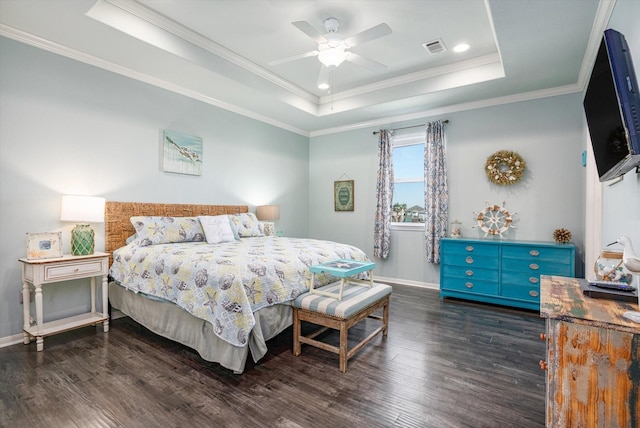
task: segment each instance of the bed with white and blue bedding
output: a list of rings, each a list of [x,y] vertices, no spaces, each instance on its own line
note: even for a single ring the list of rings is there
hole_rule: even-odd
[[[370,260],[363,251],[350,245],[321,240],[265,236],[261,225],[245,206],[177,205],[106,202],[106,250],[112,253],[109,294],[111,305],[155,333],[194,348],[204,360],[218,363],[236,373],[243,373],[249,352],[256,363],[266,354],[268,341],[292,324],[290,301],[308,290],[310,277],[309,266],[337,259]],[[317,287],[336,280],[328,276],[316,275]]]

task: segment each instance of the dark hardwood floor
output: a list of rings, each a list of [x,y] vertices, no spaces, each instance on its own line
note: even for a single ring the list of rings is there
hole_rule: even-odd
[[[291,354],[292,333],[290,328],[269,343],[269,354],[258,363],[248,363],[244,374],[236,375],[218,365],[204,361],[192,350],[151,333],[128,318],[113,320],[109,334],[90,327],[45,338],[45,351],[36,353],[35,343],[0,348],[0,426],[7,427],[328,427],[543,427],[545,415],[545,378],[537,363],[545,355],[545,345],[538,337],[544,329],[544,322],[537,313],[447,299],[440,300],[437,291],[395,285],[391,300],[389,336],[376,338],[350,361],[345,375],[339,372],[337,355],[304,344],[300,357]],[[350,330],[350,338],[361,337],[377,325],[372,319]],[[328,332],[325,339],[337,343],[338,332]]]

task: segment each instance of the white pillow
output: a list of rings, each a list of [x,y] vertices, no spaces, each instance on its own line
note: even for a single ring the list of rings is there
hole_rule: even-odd
[[[206,239],[209,244],[215,244],[225,242],[235,241],[234,233],[231,227],[229,219],[227,215],[221,215],[217,216],[199,216],[198,219],[199,219],[205,234]]]

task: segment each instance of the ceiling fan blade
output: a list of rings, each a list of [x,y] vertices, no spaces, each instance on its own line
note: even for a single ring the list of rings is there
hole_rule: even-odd
[[[310,24],[306,21],[297,21],[291,23],[318,43],[326,42],[327,40],[323,35]]]
[[[353,47],[360,44],[391,34],[392,30],[386,23],[381,23],[367,30],[361,32],[345,39],[345,43],[350,47]]]
[[[312,50],[314,51],[311,51],[296,55],[276,60],[270,61],[267,63],[272,66],[281,64],[301,59],[313,56],[317,56],[319,52],[316,50]]]
[[[321,65],[320,71],[319,74],[317,81],[317,85],[319,88],[321,84],[324,84],[329,85],[329,79],[330,71],[327,66]]]
[[[346,60],[374,72],[380,72],[386,70],[387,66],[378,62],[372,60],[361,56],[350,51],[346,59]]]

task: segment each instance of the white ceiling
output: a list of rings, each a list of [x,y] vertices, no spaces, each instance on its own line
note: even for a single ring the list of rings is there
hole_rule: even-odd
[[[580,91],[588,77],[595,53],[615,0],[347,0],[335,1],[287,0],[13,0],[0,0],[0,34],[59,54],[110,70],[306,135],[317,135],[335,131],[405,120],[498,103]],[[316,56],[278,65],[268,65],[270,61],[317,49],[317,43],[291,23],[304,20],[323,33],[323,19],[335,16],[340,22],[340,33],[348,37],[381,23],[388,24],[393,33],[351,48],[354,53],[387,65],[387,70],[375,73],[346,61],[331,73],[332,93],[315,87],[321,65]],[[432,55],[421,45],[440,38],[449,50]],[[463,41],[472,47],[461,55],[450,50]]]

